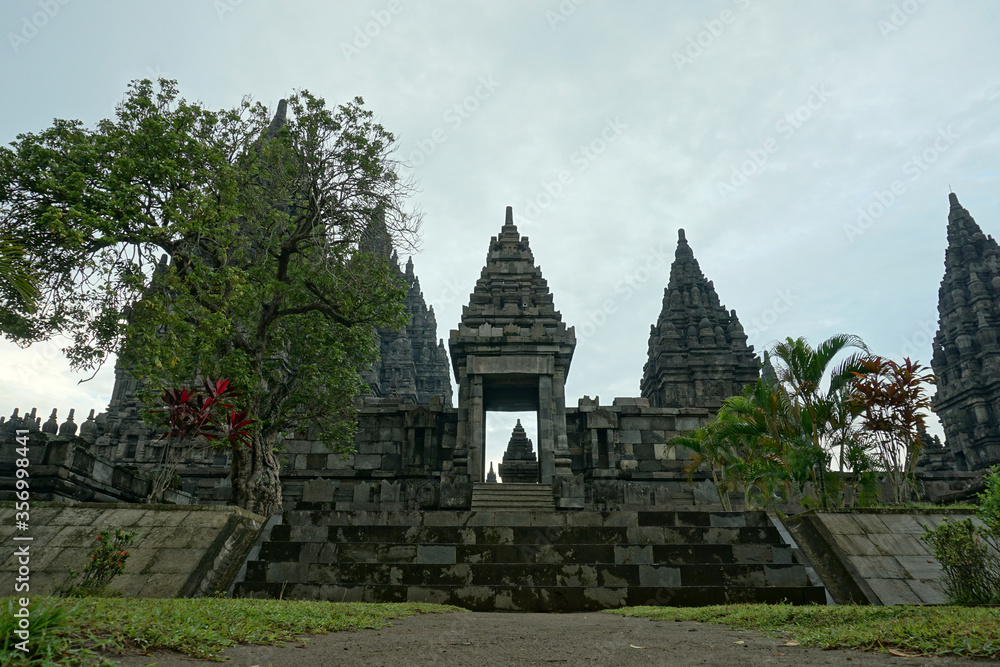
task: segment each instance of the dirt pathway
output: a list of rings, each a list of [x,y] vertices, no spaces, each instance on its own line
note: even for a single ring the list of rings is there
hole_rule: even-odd
[[[670,622],[621,617],[602,613],[568,614],[459,613],[455,614],[426,614],[393,621],[393,625],[380,631],[371,630],[320,635],[281,647],[239,646],[225,652],[232,667],[369,666],[397,667],[415,665],[450,667],[528,665],[582,665],[628,667],[635,665],[786,665],[799,667],[805,665],[971,665],[983,662],[954,658],[905,658],[876,653],[784,646],[785,639],[729,629],[722,625],[687,622]],[[220,665],[171,654],[157,654],[150,656],[113,656],[125,666],[190,667],[194,665]]]

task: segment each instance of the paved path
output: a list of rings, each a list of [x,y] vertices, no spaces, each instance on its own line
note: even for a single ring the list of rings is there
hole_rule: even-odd
[[[575,665],[629,667],[635,665],[776,665],[846,665],[857,666],[894,664],[910,666],[974,665],[983,662],[956,658],[905,658],[877,653],[785,646],[785,639],[729,629],[722,625],[629,618],[600,613],[576,614],[459,613],[453,614],[426,614],[393,621],[393,625],[380,631],[370,630],[319,635],[281,647],[239,646],[227,651],[231,667],[366,666],[392,667],[430,665],[441,667],[532,665]],[[117,658],[125,666],[190,667],[194,665],[220,665],[169,654]]]

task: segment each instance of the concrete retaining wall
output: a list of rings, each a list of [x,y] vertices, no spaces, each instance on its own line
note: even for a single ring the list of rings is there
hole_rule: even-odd
[[[947,510],[872,509],[847,512],[813,510],[787,518],[785,523],[838,604],[867,604],[882,605],[905,604],[919,605],[948,603],[942,578],[942,568],[933,556],[929,545],[921,539],[927,528],[936,526],[945,519],[960,520],[975,514],[969,511]]]
[[[30,550],[30,594],[50,594],[67,580],[69,568],[79,571],[83,568],[101,530],[113,526],[136,532],[136,537],[123,573],[113,581],[111,588],[129,597],[199,597],[226,590],[238,572],[266,519],[236,507],[222,506],[186,506],[86,503],[71,505],[48,503],[31,503],[29,531],[15,531],[13,503],[3,502],[0,506],[0,544],[21,546],[28,543]],[[12,547],[6,550],[0,569],[0,580],[13,582],[19,568]],[[15,533],[20,536],[32,536],[31,542],[16,542],[11,539]]]

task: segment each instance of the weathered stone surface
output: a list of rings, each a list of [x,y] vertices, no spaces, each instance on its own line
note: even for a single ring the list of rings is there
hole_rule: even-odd
[[[966,209],[961,206],[955,194],[951,192],[947,231],[948,245],[945,255],[945,270],[939,290],[939,327],[933,342],[932,368],[937,378],[934,409],[941,419],[945,431],[947,452],[934,442],[921,462],[924,470],[947,468],[951,463],[957,470],[982,470],[1000,463],[1000,383],[995,381],[1000,373],[1000,344],[998,338],[1000,323],[1000,248],[992,237],[985,235]]]
[[[235,507],[204,507],[198,508],[158,505],[141,506],[107,503],[86,503],[63,509],[57,514],[48,511],[53,505],[33,501],[31,528],[31,592],[35,594],[53,594],[56,588],[66,582],[69,569],[82,570],[101,530],[114,525],[136,533],[135,541],[123,574],[113,580],[110,588],[128,597],[198,597],[226,590],[240,568],[264,523],[263,518]],[[0,502],[0,539],[9,540],[15,531],[13,503]],[[0,575],[12,581],[17,571],[17,559],[9,558],[0,563]]]
[[[826,584],[834,600],[839,604],[938,604],[946,601],[942,578],[942,568],[934,557],[928,544],[919,539],[916,527],[936,524],[945,519],[959,520],[972,513],[942,510],[910,511],[860,510],[851,513],[812,511],[790,518],[786,522],[794,537]]]
[[[481,522],[475,513],[438,512],[412,513],[422,519],[419,527],[393,524],[407,513],[344,513],[331,517],[331,523],[345,525],[329,535],[340,547],[323,562],[307,564],[291,558],[250,561],[247,579],[236,588],[240,595],[280,595],[276,582],[301,582],[287,587],[285,597],[329,600],[331,581],[342,587],[341,593],[363,589],[362,599],[370,601],[433,600],[480,610],[586,611],[631,604],[719,604],[728,601],[763,601],[822,602],[822,589],[808,585],[803,565],[774,563],[762,556],[756,562],[734,558],[734,547],[717,542],[719,538],[744,540],[744,554],[767,555],[775,548],[788,549],[774,529],[710,528],[711,515],[701,512],[645,512],[581,513],[577,526],[557,521],[537,526],[511,525],[518,513],[489,512]],[[270,546],[276,544],[288,556],[307,551],[308,542],[290,550],[285,542],[267,541],[261,551],[271,556]],[[664,543],[666,525],[677,526],[684,542],[673,546]],[[740,523],[762,525],[760,513],[750,513]],[[284,536],[278,524],[271,530],[271,538]],[[543,515],[523,513],[538,519]]]

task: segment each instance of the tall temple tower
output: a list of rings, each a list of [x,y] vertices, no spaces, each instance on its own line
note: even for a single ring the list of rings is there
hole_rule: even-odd
[[[985,235],[966,209],[961,206],[955,194],[951,192],[947,232],[948,245],[945,256],[945,271],[939,290],[939,327],[933,342],[932,368],[937,377],[937,388],[933,407],[943,423],[947,447],[953,454],[957,470],[981,470],[1000,463],[1000,345],[997,340],[1000,329],[1000,249],[993,237]]]
[[[360,250],[384,257],[407,287],[407,293],[403,303],[408,319],[406,326],[398,331],[387,328],[379,329],[380,357],[365,378],[373,395],[377,397],[397,397],[405,403],[416,404],[428,404],[433,396],[443,396],[445,405],[452,405],[452,391],[449,359],[442,339],[437,339],[437,325],[433,307],[427,305],[420,287],[419,278],[415,275],[412,258],[408,259],[404,270],[399,270],[399,260],[385,226],[384,216],[380,212],[370,222],[362,238]]]
[[[641,396],[647,399],[651,407],[698,407],[717,411],[726,398],[740,394],[745,386],[757,381],[760,365],[734,310],[730,311],[721,304],[712,282],[705,278],[685,237],[684,229],[679,229],[678,243],[667,286],[664,291],[662,310],[656,324],[651,326],[647,361],[640,386]]]

